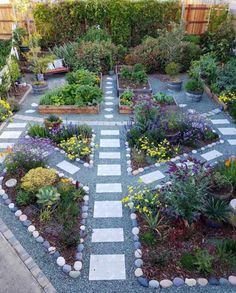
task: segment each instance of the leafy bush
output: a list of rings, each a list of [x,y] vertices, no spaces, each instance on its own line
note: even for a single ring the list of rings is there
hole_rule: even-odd
[[[147,82],[148,78],[146,73],[142,64],[136,64],[136,65],[132,67],[128,66],[122,66],[120,73],[120,76],[125,79],[131,80],[132,81],[136,84],[140,84],[146,82]]]
[[[189,271],[193,271],[195,268],[195,263],[196,259],[194,255],[192,253],[188,253],[186,252],[184,253],[183,253],[180,259],[180,262],[181,266]]]
[[[21,190],[17,193],[16,200],[17,205],[22,206],[26,206],[30,204],[35,202],[35,195],[33,193]]]
[[[233,157],[229,157],[225,162],[221,162],[217,165],[216,170],[226,177],[232,184],[234,188],[235,191],[236,189],[236,159]]]
[[[10,53],[11,47],[11,40],[0,40],[0,71],[2,67],[6,64],[6,60]]]
[[[58,202],[60,198],[60,194],[55,187],[51,186],[44,186],[39,189],[37,194],[36,195],[37,199],[37,203],[42,205],[44,207],[50,207],[57,203]],[[44,175],[45,177],[45,174]]]
[[[82,85],[99,86],[100,78],[94,73],[84,69],[81,69],[74,72],[71,72],[66,75],[66,78],[69,84],[78,84]]]
[[[132,101],[134,94],[132,90],[127,89],[121,94],[120,99],[120,103],[121,105],[125,105],[129,106],[132,105]]]
[[[203,84],[201,80],[191,79],[190,81],[189,79],[185,85],[185,88],[187,92],[197,92],[195,93],[203,92]]]
[[[225,63],[223,67],[218,69],[216,80],[214,86],[216,89],[218,94],[219,93],[223,91],[226,92],[231,92],[229,91],[236,92],[236,57],[232,58],[226,63]]]
[[[175,103],[175,101],[173,97],[174,96],[168,95],[167,94],[162,92],[157,92],[159,93],[156,93],[153,97],[154,100],[158,103],[165,105],[170,105]]]
[[[196,268],[197,271],[205,275],[211,273],[212,269],[213,262],[214,258],[213,256],[209,254],[208,250],[204,249],[197,248],[194,252],[195,259],[194,264]]]
[[[48,131],[45,127],[38,124],[34,124],[36,125],[30,125],[30,127],[28,129],[28,135],[32,137],[40,137],[45,138],[49,136],[49,132]]]
[[[197,60],[200,58],[201,52],[200,46],[194,43],[190,42],[184,42],[182,46],[181,55],[179,62],[181,65],[181,71],[187,71],[190,67],[193,60]]]
[[[16,112],[20,110],[20,105],[18,101],[13,97],[9,98],[8,97],[7,101],[10,105],[10,108],[12,112]]]
[[[32,192],[36,192],[41,188],[45,186],[49,186],[54,185],[58,178],[57,172],[53,169],[49,169],[40,167],[32,169],[21,179],[21,188],[25,190],[26,191]]]
[[[0,122],[2,122],[6,120],[6,119],[12,115],[11,107],[10,105],[7,101],[1,100],[0,101]]]
[[[111,40],[111,36],[109,34],[106,30],[102,29],[98,26],[93,26],[88,29],[88,30],[82,38],[84,41],[88,42],[103,41],[107,41]]]
[[[165,70],[166,74],[167,74],[172,77],[175,77],[180,71],[180,65],[178,63],[172,62],[168,64],[167,64],[165,68]]]

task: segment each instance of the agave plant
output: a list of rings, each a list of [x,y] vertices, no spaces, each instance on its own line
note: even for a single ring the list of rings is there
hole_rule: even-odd
[[[44,207],[48,207],[52,206],[57,203],[60,198],[60,194],[58,193],[56,188],[51,186],[45,186],[41,188],[40,188],[36,196],[38,198],[37,203],[43,205]]]

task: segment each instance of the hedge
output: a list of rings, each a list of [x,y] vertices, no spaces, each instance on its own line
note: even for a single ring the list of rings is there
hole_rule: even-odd
[[[180,22],[180,10],[179,1],[173,0],[162,1],[152,0],[143,0],[139,1],[125,0],[78,0],[73,2],[45,3],[39,3],[34,6],[34,17],[37,28],[42,37],[42,44],[44,47],[51,46],[69,41],[73,41],[77,40],[79,36],[83,35],[89,27],[96,25],[100,25],[100,27],[105,29],[112,35],[112,41],[116,44],[122,44],[126,46],[134,46],[140,43],[144,36],[148,35],[155,37],[157,36],[157,29],[167,27],[170,22]]]

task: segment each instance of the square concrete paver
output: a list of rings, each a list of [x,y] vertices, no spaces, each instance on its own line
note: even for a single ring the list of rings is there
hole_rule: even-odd
[[[117,164],[107,164],[109,165],[103,164],[105,165],[98,165],[97,174],[97,176],[120,176],[121,174],[121,165]]]
[[[112,254],[108,255],[91,255],[90,258],[89,279],[90,280],[125,280],[126,278],[125,263],[125,256],[122,254]]]
[[[106,183],[104,184],[96,184],[96,193],[114,193],[118,192],[116,193],[122,192],[122,188],[121,183]]]
[[[107,135],[111,136],[115,135],[115,136],[120,134],[119,130],[101,130],[101,135]]]
[[[158,170],[153,172],[140,176],[140,178],[142,181],[143,182],[146,184],[152,183],[153,182],[164,178],[166,176],[160,171]]]
[[[57,163],[57,167],[58,167],[63,170],[67,172],[67,173],[74,174],[78,171],[80,170],[80,168],[72,164],[71,163],[64,160],[58,164]]]
[[[220,152],[216,150],[211,150],[213,151],[210,151],[206,153],[201,155],[206,161],[209,161],[217,158],[221,156],[222,156],[222,152],[221,154]]]
[[[228,142],[230,145],[236,145],[236,139],[229,139]]]
[[[9,123],[7,127],[8,128],[25,128],[27,124],[28,123]]]
[[[93,217],[96,218],[121,218],[122,216],[122,205],[121,201],[95,201],[94,204],[94,213]]]
[[[121,156],[120,152],[99,152],[99,159],[120,159],[121,157]]]
[[[115,147],[113,148],[120,147],[120,139],[100,139],[100,147],[108,148]]]
[[[214,125],[221,124],[230,124],[229,120],[225,119],[212,119],[211,121]]]
[[[124,240],[124,235],[123,228],[104,228],[100,229],[93,229],[92,238],[92,242],[123,242]]]
[[[236,135],[236,128],[218,128],[219,131],[224,135]]]
[[[0,139],[18,139],[22,133],[22,131],[5,131],[0,135]]]

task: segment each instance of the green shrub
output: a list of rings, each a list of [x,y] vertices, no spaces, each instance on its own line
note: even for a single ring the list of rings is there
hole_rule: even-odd
[[[219,93],[223,91],[226,92],[231,92],[229,91],[236,92],[236,57],[233,57],[235,58],[231,58],[227,63],[225,63],[223,67],[219,68],[216,79],[215,83],[215,87],[217,88]]]
[[[170,105],[175,103],[175,101],[173,97],[173,96],[167,94],[162,92],[157,92],[159,93],[156,93],[153,97],[154,100],[158,103],[166,105]]]
[[[181,65],[181,71],[186,71],[190,68],[192,61],[197,60],[200,58],[201,52],[200,46],[190,42],[184,42],[182,47],[181,56],[179,62]]]
[[[195,268],[195,264],[196,258],[193,253],[189,253],[185,252],[187,253],[183,253],[180,259],[180,263],[183,268],[188,270],[189,271],[193,271]]]
[[[10,53],[11,47],[11,40],[0,40],[0,71],[2,67],[6,64],[6,60]]]
[[[189,79],[185,85],[185,88],[187,92],[202,92],[203,90],[203,84],[201,80],[191,79],[190,81]]]
[[[71,72],[66,75],[66,78],[69,84],[73,84],[88,85],[93,86],[97,85],[98,87],[100,80],[100,78],[94,73],[84,69],[81,69],[74,72]]]
[[[103,41],[107,41],[111,40],[111,37],[107,31],[97,26],[93,26],[88,29],[88,30],[82,38],[84,41],[88,42]]]
[[[132,81],[136,84],[140,84],[146,82],[147,82],[148,78],[146,73],[144,69],[144,65],[140,64],[136,64],[136,65],[132,67],[128,66],[122,66],[120,73],[120,76],[125,79],[131,80]]]
[[[38,124],[34,124],[36,125],[30,125],[30,127],[28,129],[28,135],[32,137],[41,137],[45,138],[49,136],[49,132],[48,131],[45,127]]]
[[[180,71],[180,64],[174,62],[170,62],[172,63],[167,64],[165,68],[165,70],[166,74],[167,74],[172,77],[175,77]]]
[[[18,101],[13,97],[9,98],[8,97],[7,101],[10,105],[11,110],[12,112],[16,112],[20,110],[20,105]]]
[[[21,190],[17,193],[16,200],[16,204],[20,206],[26,206],[35,202],[35,195],[33,193]]]
[[[216,255],[218,259],[222,262],[224,262],[232,264],[236,262],[236,241],[232,239],[223,239],[225,240],[221,240],[216,243]]]
[[[204,249],[197,248],[194,252],[195,259],[194,264],[195,267],[198,272],[203,274],[206,275],[210,273],[211,273],[212,269],[213,262],[214,258],[213,256],[209,254],[208,250]]]
[[[36,195],[37,199],[37,203],[42,205],[44,207],[50,207],[57,203],[58,202],[60,198],[60,194],[55,187],[51,186],[44,186],[39,189],[37,194]]]

